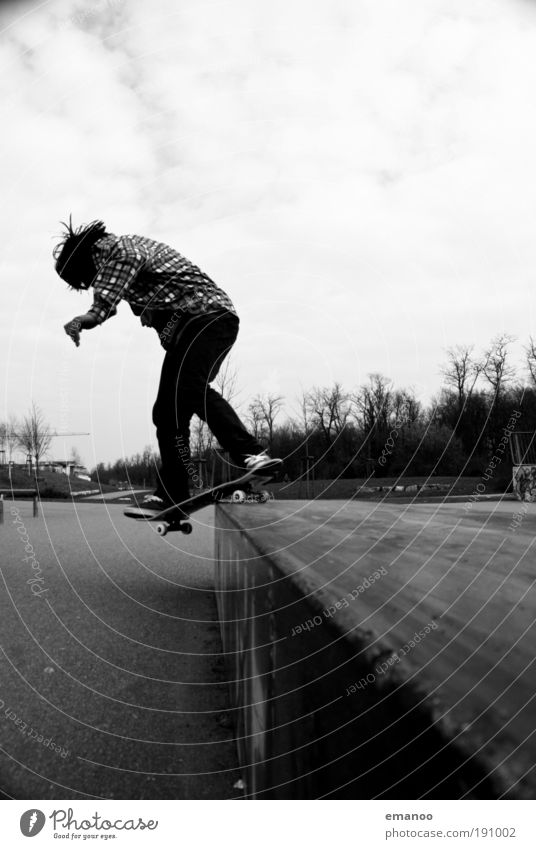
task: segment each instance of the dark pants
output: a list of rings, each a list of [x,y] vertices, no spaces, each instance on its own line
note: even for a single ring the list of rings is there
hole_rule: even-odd
[[[228,402],[209,385],[216,376],[225,357],[229,352],[238,335],[239,319],[229,312],[220,312],[190,319],[179,328],[166,353],[163,364],[157,398],[153,410],[153,421],[156,427],[161,459],[158,484],[156,492],[160,497],[176,502],[189,498],[189,453],[190,421],[194,413],[206,422],[223,449],[229,452],[234,463],[241,465],[245,454],[258,454],[263,450],[261,445],[250,435]]]

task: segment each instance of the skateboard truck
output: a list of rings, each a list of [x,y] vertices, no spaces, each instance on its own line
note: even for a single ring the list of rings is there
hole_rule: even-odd
[[[187,535],[191,534],[193,530],[192,524],[187,521],[174,522],[160,521],[156,526],[157,535],[164,536],[170,531],[179,531]]]
[[[271,496],[269,491],[265,490],[258,491],[253,489],[247,490],[236,489],[231,496],[231,502],[236,503],[242,503],[251,501],[265,503],[270,500]]]

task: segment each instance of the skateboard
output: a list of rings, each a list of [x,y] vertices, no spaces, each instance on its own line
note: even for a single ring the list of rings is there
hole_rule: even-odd
[[[179,531],[185,534],[190,534],[193,528],[187,517],[208,505],[222,501],[230,496],[230,502],[241,503],[251,500],[262,502],[266,502],[271,499],[271,495],[268,491],[256,488],[275,478],[282,466],[282,460],[274,460],[270,464],[256,471],[249,471],[234,480],[218,485],[208,490],[192,496],[188,499],[158,512],[136,508],[124,511],[124,516],[140,521],[157,522],[156,530],[159,535],[164,536],[170,531]]]

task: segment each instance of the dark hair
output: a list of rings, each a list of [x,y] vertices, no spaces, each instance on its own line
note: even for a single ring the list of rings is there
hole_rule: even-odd
[[[92,246],[107,233],[104,223],[99,220],[94,221],[89,224],[73,229],[71,215],[68,223],[60,222],[65,229],[61,241],[54,247],[53,256],[55,260],[55,268],[59,276],[68,283],[72,289],[87,289],[96,273],[91,250]]]

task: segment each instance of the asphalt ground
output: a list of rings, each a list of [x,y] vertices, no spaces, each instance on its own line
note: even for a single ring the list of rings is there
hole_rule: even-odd
[[[196,514],[193,535],[171,534],[164,538],[157,537],[154,526],[124,518],[122,504],[42,503],[39,518],[33,518],[31,501],[4,502],[4,522],[0,527],[0,791],[9,799],[221,799],[241,796],[234,786],[239,779],[213,588],[213,507]]]

